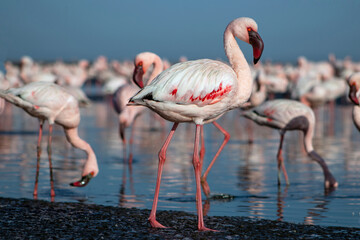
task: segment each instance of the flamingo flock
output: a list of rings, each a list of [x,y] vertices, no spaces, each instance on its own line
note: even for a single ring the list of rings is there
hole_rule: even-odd
[[[135,120],[147,109],[152,110],[155,121],[168,121],[174,123],[158,154],[158,169],[152,208],[148,221],[153,228],[165,228],[156,218],[162,175],[168,149],[179,123],[195,123],[195,134],[192,158],[196,188],[197,229],[201,231],[215,231],[205,226],[202,202],[202,192],[209,198],[210,188],[206,180],[209,173],[227,143],[231,138],[225,127],[219,125],[216,121],[229,111],[237,109],[240,115],[258,124],[260,128],[264,126],[279,130],[280,141],[277,153],[278,184],[281,185],[281,172],[283,173],[286,185],[290,183],[282,155],[285,132],[295,130],[303,132],[303,144],[308,157],[319,164],[324,174],[324,188],[328,190],[337,188],[339,184],[325,161],[314,149],[313,140],[316,120],[314,111],[320,106],[333,106],[335,101],[342,101],[353,105],[353,122],[360,131],[360,63],[353,62],[350,58],[340,60],[330,53],[328,61],[313,62],[300,55],[295,65],[259,61],[264,49],[264,43],[258,32],[258,24],[251,18],[244,17],[235,19],[228,24],[223,34],[223,46],[229,63],[209,59],[187,60],[185,56],[180,57],[178,63],[172,65],[166,60],[151,52],[141,52],[134,57],[134,61],[127,60],[122,62],[115,60],[109,62],[105,56],[100,56],[92,63],[86,60],[70,63],[59,61],[52,63],[40,63],[27,56],[22,57],[18,63],[7,61],[5,65],[6,73],[0,73],[0,117],[6,101],[18,107],[39,120],[39,132],[37,142],[37,163],[33,196],[37,199],[43,127],[45,120],[49,123],[48,145],[47,149],[50,172],[50,196],[55,197],[51,142],[54,123],[60,125],[64,130],[67,141],[74,147],[86,151],[87,159],[81,170],[81,179],[72,183],[73,187],[85,187],[99,172],[98,161],[92,147],[78,135],[78,129],[80,122],[80,107],[92,107],[92,102],[83,89],[86,85],[96,85],[104,99],[112,99],[106,103],[111,105],[118,118],[118,130],[121,143],[119,149],[123,149],[123,159],[132,164],[133,131],[136,127]],[[224,135],[224,139],[217,152],[203,173],[205,151],[203,126],[211,122]],[[249,65],[236,39],[252,45],[253,63]],[[126,132],[129,127],[133,128],[128,139]],[[127,155],[128,142],[131,154]]]

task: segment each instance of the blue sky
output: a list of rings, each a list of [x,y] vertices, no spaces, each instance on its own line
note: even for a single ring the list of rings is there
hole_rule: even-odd
[[[223,48],[222,36],[226,26],[232,19],[245,16],[254,18],[259,26],[259,32],[265,43],[265,47],[262,59],[294,62],[298,56],[302,55],[314,60],[326,60],[329,53],[334,53],[340,58],[350,55],[354,60],[360,60],[360,1],[336,1],[332,0],[314,1],[277,1],[259,0],[255,1],[225,0],[220,1],[206,0],[156,1],[74,0],[51,1],[45,0],[2,0],[0,4],[0,61],[15,60],[24,55],[29,55],[38,60],[77,60],[83,58],[91,60],[102,54],[111,59],[133,59],[136,54],[143,51],[152,51],[175,62],[180,56],[184,55],[191,59],[207,58],[216,59],[226,59]],[[252,59],[251,47],[244,43],[239,43],[248,60]]]

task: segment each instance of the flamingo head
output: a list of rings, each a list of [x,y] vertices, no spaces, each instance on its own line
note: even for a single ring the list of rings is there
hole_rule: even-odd
[[[262,54],[264,48],[264,44],[262,39],[258,33],[258,31],[257,33],[258,28],[257,24],[253,19],[245,17],[241,17],[243,18],[238,18],[232,21],[228,26],[229,29],[233,34],[235,36],[241,40],[248,43],[252,45],[253,51],[253,55],[254,59],[253,60],[254,64],[256,64],[260,58]]]
[[[143,76],[145,73],[143,66],[143,62],[141,61],[137,62],[135,62],[135,67],[133,75],[133,80],[135,84],[141,88],[145,87],[144,86],[143,80]]]
[[[359,102],[360,92],[357,87],[360,83],[360,73],[354,73],[356,74],[352,74],[348,79],[348,83],[350,87],[349,95],[348,95],[350,99],[354,104],[359,105]]]
[[[86,175],[81,177],[83,178],[80,179],[80,180],[69,184],[72,186],[77,187],[85,187],[90,181],[94,176],[96,174],[93,172],[90,173]]]

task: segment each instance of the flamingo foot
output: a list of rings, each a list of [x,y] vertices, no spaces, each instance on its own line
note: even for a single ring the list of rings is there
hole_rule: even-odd
[[[161,224],[154,218],[150,218],[148,219],[150,223],[153,228],[169,228],[167,227],[166,227]]]
[[[200,227],[197,229],[200,231],[207,231],[220,232],[218,230],[214,230],[214,229],[207,228],[204,226]]]

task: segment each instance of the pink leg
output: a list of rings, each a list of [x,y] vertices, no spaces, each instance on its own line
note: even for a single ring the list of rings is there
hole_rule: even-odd
[[[135,117],[133,121],[133,123],[131,127],[131,134],[129,142],[129,157],[128,161],[129,165],[129,168],[131,168],[133,157],[133,151],[132,151],[134,136],[134,128],[137,117]]]
[[[161,179],[162,172],[164,163],[165,163],[166,157],[166,152],[169,144],[177,127],[179,123],[174,123],[174,124],[164,144],[159,153],[159,157],[158,172],[156,186],[155,191],[153,204],[149,219],[148,219],[152,227],[161,228],[166,228],[156,220],[156,212],[158,199],[160,187]]]
[[[200,182],[201,172],[199,154],[198,150],[199,144],[200,138],[199,140],[201,126],[200,125],[196,125],[196,131],[194,147],[193,161],[194,171],[195,169],[196,189],[196,201],[198,217],[198,230],[203,231],[213,230],[212,229],[206,228],[204,224],[203,217],[202,201],[201,190],[201,180]]]
[[[203,125],[201,125],[201,142],[200,157],[201,169],[202,171],[204,157],[205,155],[205,149],[204,138],[204,134]]]
[[[35,184],[34,188],[33,195],[35,199],[37,198],[38,190],[38,183],[39,171],[40,165],[41,147],[41,142],[43,127],[43,121],[40,120],[39,129],[39,133],[37,145],[37,166],[36,175]]]
[[[282,147],[284,136],[284,135],[282,132],[280,135],[280,143],[277,155],[278,163],[278,185],[282,184],[281,183],[280,176],[280,167],[282,168],[285,179],[287,185],[289,185],[289,182],[287,173],[286,169],[284,165],[282,154]]]
[[[248,141],[251,145],[252,144],[254,140],[253,131],[253,125],[252,120],[251,122],[248,118],[247,120],[248,136],[249,137]]]
[[[207,169],[201,178],[201,182],[204,192],[206,196],[209,196],[210,192],[210,190],[209,186],[207,182],[207,176],[210,170],[218,157],[220,153],[223,149],[225,145],[226,145],[230,138],[230,134],[224,129],[216,122],[213,122],[213,123],[224,135],[224,139],[222,145],[221,145],[213,159],[209,165]]]
[[[48,152],[49,164],[50,176],[51,192],[51,197],[54,197],[55,195],[54,186],[53,173],[52,168],[52,164],[51,153],[52,155],[51,148],[52,137],[53,125],[51,124],[49,124],[49,130],[48,147]]]
[[[125,163],[127,158],[126,151],[127,145],[125,135],[125,125],[121,123],[119,123],[119,134],[123,144],[123,153],[124,163]]]

